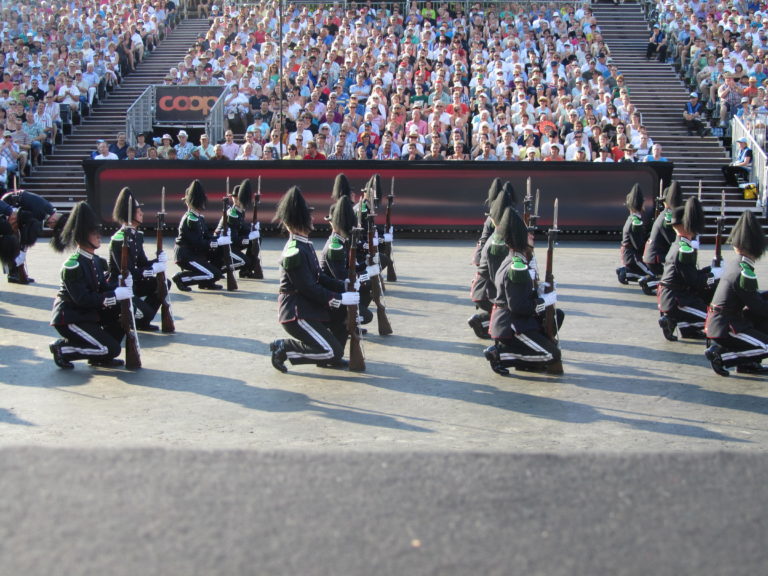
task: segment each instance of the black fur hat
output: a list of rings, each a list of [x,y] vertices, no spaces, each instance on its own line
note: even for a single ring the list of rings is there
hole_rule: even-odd
[[[635,183],[630,191],[626,197],[626,206],[630,212],[641,212],[643,207],[644,201],[644,197],[639,183]]]
[[[130,224],[133,222],[128,222],[129,205],[130,207],[131,220],[134,220],[135,213],[137,208],[143,206],[138,201],[129,187],[123,187],[118,196],[112,214],[113,220],[118,223]]]
[[[664,200],[665,204],[671,209],[678,207],[683,205],[683,193],[678,181],[672,180],[669,186],[667,187]]]
[[[357,221],[357,218],[350,198],[346,196],[341,196],[331,208],[331,215],[330,219],[334,229],[344,233],[349,237]]]
[[[203,187],[200,181],[196,179],[188,187],[185,192],[185,200],[189,207],[199,210],[204,209],[207,203],[207,197]]]
[[[500,191],[502,187],[501,178],[496,177],[492,182],[489,188],[487,197],[486,204],[490,206],[496,198]]]
[[[528,247],[528,230],[523,220],[517,211],[509,206],[505,208],[497,229],[503,240],[510,249],[520,252],[524,252]]]
[[[742,214],[732,230],[728,242],[755,259],[759,259],[763,254],[765,250],[766,240],[762,227],[757,219],[751,211],[746,210]]]
[[[344,173],[338,173],[336,176],[331,196],[332,199],[337,200],[343,196],[351,197],[351,188],[348,179]]]
[[[507,187],[508,181],[500,190],[491,204],[488,215],[498,227],[504,212],[507,207],[513,207],[514,203],[514,190],[511,186]]]
[[[308,231],[312,229],[311,209],[307,204],[298,186],[292,186],[282,197],[276,209],[274,220],[280,221],[285,228],[297,231]]]
[[[248,208],[252,205],[253,197],[253,193],[250,179],[244,179],[240,184],[235,186],[231,191],[231,195],[236,198],[243,208]]]
[[[701,204],[696,197],[690,197],[683,206],[678,206],[673,210],[671,223],[674,225],[682,225],[685,230],[694,235],[700,234],[704,231],[705,223],[705,216]]]
[[[20,248],[18,235],[13,230],[12,226],[5,217],[0,217],[0,262],[9,265],[13,262]]]
[[[89,242],[89,236],[92,232],[100,230],[101,226],[98,216],[93,210],[87,202],[81,201],[75,205],[71,213],[67,216],[60,218],[55,227],[51,241],[51,245],[57,252],[62,252],[68,248],[77,245],[87,245]]]

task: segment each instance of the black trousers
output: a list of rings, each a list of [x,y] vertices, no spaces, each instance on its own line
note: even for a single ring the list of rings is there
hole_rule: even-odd
[[[723,347],[723,351],[721,356],[725,367],[754,362],[759,362],[768,356],[768,334],[755,328],[751,328],[738,333],[731,331],[726,338],[711,339],[711,341],[716,343]]]
[[[556,343],[540,331],[518,332],[513,338],[497,339],[496,344],[502,366],[507,367],[533,367],[548,363],[561,358],[561,353]]]
[[[200,258],[194,258],[189,260],[176,262],[182,270],[180,274],[181,282],[185,285],[189,285],[212,282],[220,279],[223,275],[221,270],[206,259]]]
[[[282,324],[284,330],[294,339],[285,339],[284,344],[288,359],[293,365],[335,361],[341,360],[343,353],[343,346],[324,322],[300,319],[295,321]]]
[[[107,360],[118,357],[121,351],[121,343],[124,333],[121,326],[116,322],[103,325],[96,323],[83,323],[54,326],[64,340],[61,347],[63,358],[68,361],[87,359]]]
[[[721,167],[722,172],[726,183],[733,186],[737,186],[739,184],[738,179],[748,180],[750,175],[750,169],[740,166],[731,166],[729,165]]]

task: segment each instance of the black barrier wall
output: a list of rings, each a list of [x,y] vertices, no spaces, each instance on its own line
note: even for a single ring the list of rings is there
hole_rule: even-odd
[[[218,221],[221,197],[225,194],[227,177],[233,187],[245,178],[251,178],[254,190],[261,175],[261,201],[259,218],[267,232],[280,196],[293,184],[299,185],[309,203],[316,208],[315,223],[321,225],[331,203],[330,195],[335,177],[340,172],[346,173],[355,192],[359,191],[374,172],[381,174],[385,197],[381,199],[381,215],[394,178],[395,202],[392,213],[392,222],[399,232],[447,234],[479,230],[485,218],[484,202],[492,179],[497,176],[512,183],[516,190],[520,209],[529,176],[533,193],[540,189],[540,227],[551,225],[553,200],[559,198],[559,227],[566,232],[598,234],[620,230],[627,216],[624,200],[632,185],[639,182],[646,197],[646,208],[651,211],[654,197],[659,194],[659,181],[670,181],[673,163],[617,163],[613,164],[521,162],[445,162],[441,163],[386,161],[377,162],[293,161],[103,161],[87,160],[83,162],[86,175],[88,198],[107,226],[111,223],[111,213],[116,196],[124,186],[129,186],[145,204],[146,224],[151,228],[154,213],[160,209],[161,188],[166,188],[166,221],[171,228],[179,222],[185,210],[183,199],[185,189],[194,178],[200,180],[209,198],[207,220],[213,225]]]

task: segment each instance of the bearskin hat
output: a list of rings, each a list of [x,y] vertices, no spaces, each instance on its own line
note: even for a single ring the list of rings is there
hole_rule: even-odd
[[[677,180],[672,180],[669,186],[667,187],[664,199],[665,204],[671,209],[678,207],[683,205],[683,192]]]
[[[514,207],[514,190],[510,183],[506,182],[491,204],[488,214],[493,221],[497,226],[501,219],[507,207]]]
[[[253,193],[250,179],[244,179],[241,183],[233,188],[231,192],[231,196],[236,197],[238,201],[243,208],[248,208],[252,205],[253,197]]]
[[[99,219],[97,215],[87,202],[81,201],[75,205],[71,213],[67,216],[60,218],[55,227],[51,241],[51,245],[57,252],[62,252],[69,247],[76,245],[87,245],[89,242],[89,236],[92,232],[100,230],[101,226]]]
[[[14,231],[11,225],[5,217],[0,217],[0,262],[10,266],[18,253],[20,248],[18,235]]]
[[[207,197],[203,187],[200,181],[196,179],[188,186],[185,192],[185,200],[189,207],[199,210],[204,209],[207,203]]]
[[[124,223],[131,224],[134,219],[137,208],[142,206],[129,187],[123,187],[118,196],[112,214],[113,220],[118,223]],[[131,221],[129,223],[129,212]]]
[[[757,219],[751,211],[745,210],[742,214],[732,230],[728,242],[737,248],[755,259],[759,259],[763,254],[765,250],[766,239],[761,225]]]
[[[524,252],[528,247],[528,230],[523,220],[517,211],[510,206],[508,206],[504,209],[503,214],[497,227],[497,231],[508,247],[513,250],[520,252]]]
[[[274,220],[280,221],[285,228],[295,230],[307,231],[312,229],[311,209],[307,204],[298,186],[292,186],[282,197],[277,207]]]
[[[357,221],[357,218],[351,200],[347,196],[343,196],[331,207],[331,215],[330,219],[334,229],[343,233],[349,237]]]
[[[705,217],[703,209],[699,200],[695,197],[690,197],[683,206],[676,207],[673,211],[671,224],[676,225],[682,225],[685,230],[695,236],[703,232],[705,225]]]
[[[492,182],[489,188],[487,197],[486,204],[490,206],[496,198],[501,190],[502,186],[501,178],[496,177]]]
[[[335,179],[331,196],[332,199],[337,200],[343,196],[351,197],[351,189],[349,181],[344,173],[337,174]]]
[[[644,197],[639,183],[635,183],[630,191],[626,197],[626,205],[627,209],[631,212],[641,212],[643,207],[644,201]]]

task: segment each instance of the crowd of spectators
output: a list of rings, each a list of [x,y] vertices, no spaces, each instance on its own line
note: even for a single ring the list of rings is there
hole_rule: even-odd
[[[176,158],[227,159],[382,159],[568,161],[633,161],[652,159],[652,142],[633,103],[588,4],[549,3],[472,5],[468,14],[463,12],[464,4],[414,3],[285,4],[281,19],[277,2],[269,1],[254,5],[235,5],[204,2],[199,9],[210,18],[211,27],[168,74],[164,82],[179,85],[220,85],[225,89],[228,127],[223,143],[195,142],[188,154],[189,142],[163,138],[161,145],[153,147],[160,158],[168,157],[172,148]],[[282,51],[282,82],[278,57]]]
[[[0,186],[5,186],[14,179],[17,183],[34,165],[40,163],[46,150],[56,143],[64,125],[87,113],[101,95],[112,89],[141,61],[146,51],[152,51],[170,26],[175,25],[176,7],[172,1],[164,0],[124,1],[106,0],[24,0],[20,2],[2,3],[0,34]]]
[[[652,16],[659,26],[658,30],[667,46],[668,61],[677,63],[692,88],[692,99],[694,94],[702,101],[724,129],[732,117],[740,117],[748,126],[754,126],[757,119],[768,114],[768,10],[760,2],[739,0],[725,2],[664,0],[653,4]]]

